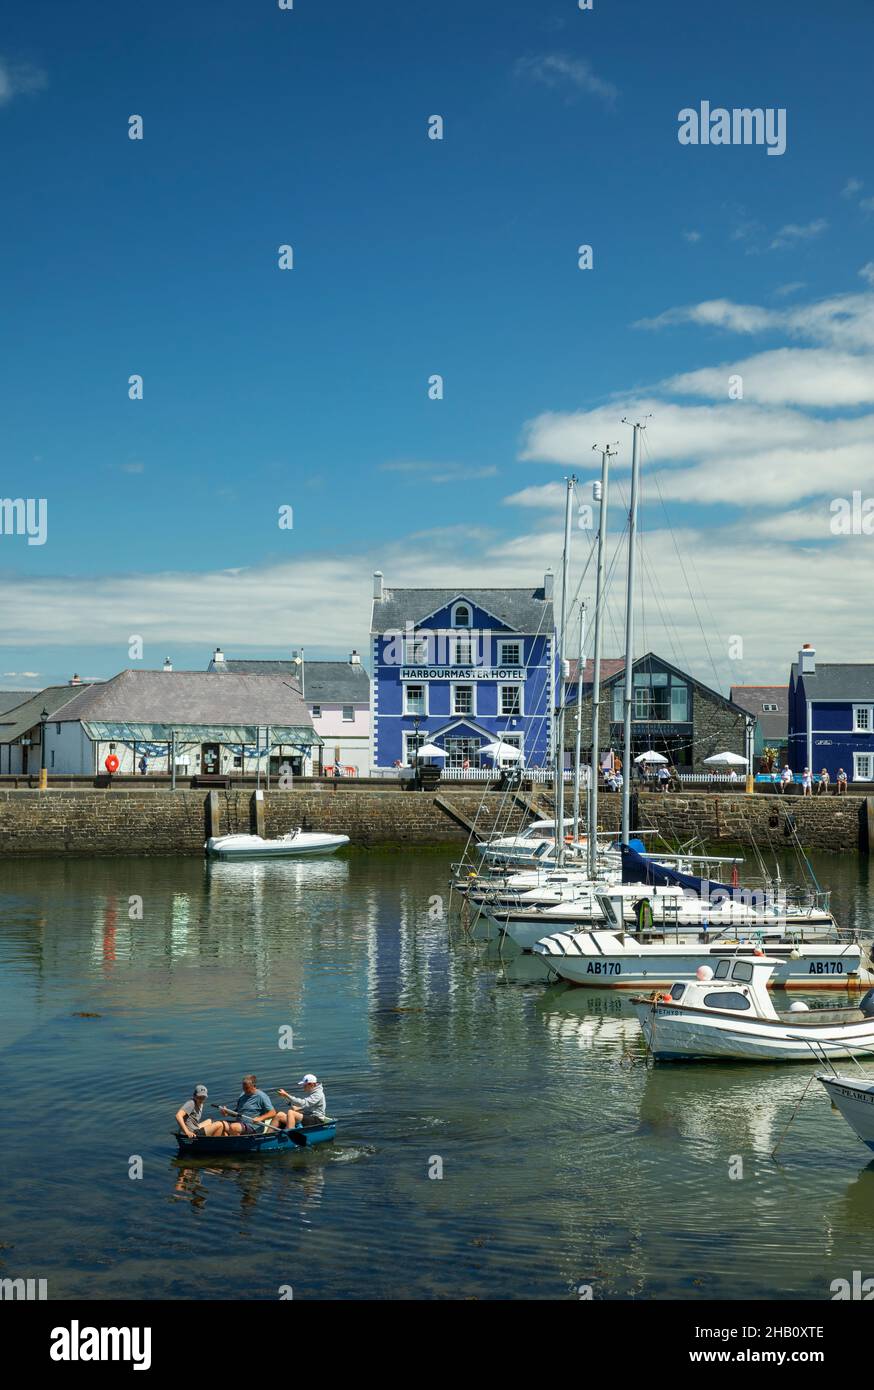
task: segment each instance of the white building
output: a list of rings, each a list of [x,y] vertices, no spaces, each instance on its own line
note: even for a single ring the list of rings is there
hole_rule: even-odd
[[[303,690],[303,698],[315,729],[325,747],[316,749],[309,772],[316,773],[322,771],[333,772],[338,762],[344,774],[366,776],[370,768],[370,680],[357,652],[353,651],[347,661],[304,660],[302,656],[287,660],[227,659],[221,649],[217,648],[209,666],[211,673],[224,671],[234,674],[286,674]]]
[[[41,765],[40,731],[44,725],[47,772],[93,775],[104,772],[107,756],[118,758],[117,773],[139,773],[144,758],[147,772],[168,772],[171,748],[179,776],[279,770],[286,762],[299,774],[321,744],[295,683],[282,674],[224,674],[172,670],[167,665],[163,671],[126,669],[110,680],[86,686],[50,688],[37,694],[24,706],[0,716],[0,760],[10,771],[38,772]],[[50,717],[41,721],[43,709]]]

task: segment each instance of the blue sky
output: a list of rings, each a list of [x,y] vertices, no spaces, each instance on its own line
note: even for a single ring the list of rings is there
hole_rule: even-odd
[[[830,4],[595,3],[585,12],[572,0],[441,0],[441,4],[298,0],[290,13],[268,0],[73,6],[34,0],[6,15],[0,46],[0,126],[5,192],[0,244],[6,350],[0,389],[1,495],[48,499],[48,543],[0,536],[0,684],[35,686],[73,673],[109,675],[126,665],[129,635],[145,636],[145,665],[203,666],[217,641],[231,654],[343,653],[366,642],[372,568],[396,583],[533,583],[558,556],[561,477],[591,478],[592,442],[622,441],[616,477],[624,487],[631,452],[622,414],[650,410],[645,468],[660,475],[644,484],[642,630],[648,644],[715,683],[782,678],[798,644],[813,640],[824,659],[863,659],[854,594],[870,589],[872,537],[830,534],[829,499],[873,487],[874,112],[870,75],[874,12],[865,0]],[[714,106],[786,108],[788,150],[773,158],[760,146],[683,148],[677,141],[677,112],[706,99]],[[729,401],[724,382],[732,364],[744,375],[744,400]],[[294,245],[295,270],[277,269],[277,247]],[[593,245],[594,269],[577,269],[579,244]],[[128,400],[130,374],[143,374],[144,400]],[[444,375],[444,399],[428,400],[430,374]],[[443,115],[444,140],[426,138],[430,115]],[[144,117],[144,140],[126,138],[132,113]],[[281,505],[294,507],[294,530],[277,527]],[[728,639],[741,635],[744,657],[728,661]]]

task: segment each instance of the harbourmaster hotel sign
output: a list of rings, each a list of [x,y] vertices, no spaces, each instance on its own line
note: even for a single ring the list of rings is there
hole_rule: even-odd
[[[434,666],[436,667],[416,666],[401,667],[400,680],[449,680],[460,682],[479,680],[488,681],[511,681],[524,679],[526,668],[519,666],[495,667],[469,666],[452,666]]]

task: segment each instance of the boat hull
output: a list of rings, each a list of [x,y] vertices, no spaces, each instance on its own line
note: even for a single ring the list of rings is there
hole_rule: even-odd
[[[175,1135],[179,1154],[194,1157],[206,1157],[232,1154],[237,1155],[249,1154],[253,1155],[287,1153],[310,1147],[315,1144],[333,1140],[336,1135],[336,1121],[331,1121],[322,1125],[301,1127],[280,1133],[269,1131],[251,1135],[234,1135],[223,1137],[201,1137],[193,1140],[179,1133]]]
[[[535,942],[534,949],[554,972],[569,983],[592,988],[625,989],[667,989],[676,982],[693,982],[701,965],[713,967],[722,959],[752,956],[761,949],[756,943],[715,944],[644,945],[626,937],[624,947],[613,933],[558,933]],[[874,973],[862,967],[862,954],[859,945],[779,945],[768,943],[768,953],[780,960],[769,981],[769,989],[796,989],[805,991],[862,989],[874,984]]]
[[[210,857],[226,860],[239,860],[289,858],[332,853],[349,843],[349,837],[344,835],[333,835],[304,832],[297,836],[270,840],[255,836],[236,836],[214,837],[207,841],[206,852]]]
[[[819,1074],[818,1078],[824,1087],[832,1102],[858,1137],[869,1149],[874,1150],[874,1081],[858,1081],[854,1078]]]
[[[649,1048],[656,1061],[726,1060],[756,1062],[821,1062],[824,1055],[837,1059],[863,1055],[874,1048],[874,1019],[834,1026],[789,1025],[784,1022],[734,1016],[730,1019],[701,1011],[688,1011],[679,1006],[634,1001],[633,1005]]]

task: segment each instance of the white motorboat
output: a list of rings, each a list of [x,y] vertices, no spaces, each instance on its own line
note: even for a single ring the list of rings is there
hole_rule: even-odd
[[[498,899],[496,905],[486,900],[482,909],[485,915],[524,951],[534,949],[537,942],[555,933],[584,931],[590,926],[601,926],[621,934],[628,929],[643,939],[641,904],[649,905],[647,939],[704,941],[728,934],[736,939],[742,935],[757,944],[785,941],[790,933],[802,931],[804,940],[835,941],[839,934],[831,913],[789,902],[773,903],[766,907],[735,901],[704,902],[680,887],[655,887],[640,885],[615,885],[591,882],[575,894],[551,904],[533,892],[520,895],[512,907]]]
[[[588,987],[616,989],[666,988],[679,981],[693,982],[701,966],[718,967],[727,960],[760,958],[763,947],[755,940],[744,940],[726,935],[707,942],[694,938],[672,942],[644,942],[629,933],[617,933],[599,929],[572,933],[557,933],[537,941],[533,948],[559,977],[569,983]],[[862,946],[857,942],[802,942],[784,938],[780,941],[767,941],[766,948],[775,965],[771,988],[809,991],[862,989],[874,984],[874,974],[864,965]]]
[[[206,843],[205,849],[209,856],[227,860],[297,857],[303,855],[331,853],[349,843],[349,836],[305,831],[299,828],[285,835],[271,840],[254,834],[234,834],[210,838]]]
[[[515,865],[530,864],[534,866],[555,849],[555,821],[551,819],[532,822],[517,834],[478,842],[476,848],[486,861]],[[568,843],[569,853],[578,855],[585,851],[586,840]],[[572,820],[566,819],[561,823],[564,833],[572,826]]]
[[[874,1151],[874,1076],[866,1077],[862,1075],[850,1076],[835,1071],[831,1073],[818,1073],[817,1078],[823,1085],[833,1104],[862,1142]]]
[[[676,981],[668,992],[631,999],[649,1048],[655,1060],[823,1061],[827,1058],[848,1058],[874,1049],[874,990],[869,990],[857,1007],[811,1010],[807,1004],[797,1000],[788,1011],[777,1011],[768,992],[768,983],[780,962],[770,956],[720,961],[715,973],[706,965],[700,969],[694,982]]]

